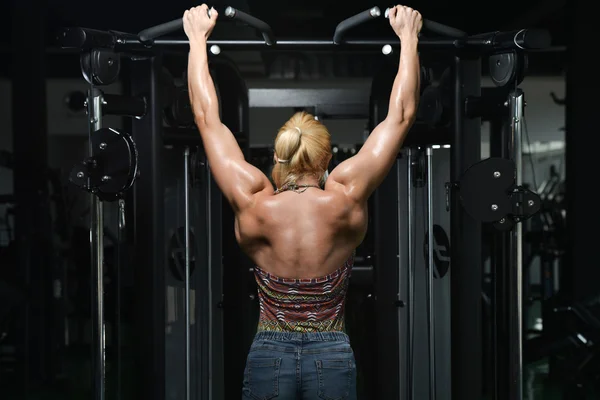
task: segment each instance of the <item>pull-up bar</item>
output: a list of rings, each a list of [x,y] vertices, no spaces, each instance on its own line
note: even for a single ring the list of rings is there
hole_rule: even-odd
[[[232,7],[227,7],[224,14],[227,18],[243,22],[259,31],[262,35],[264,40],[267,45],[271,45],[275,44],[275,39],[271,27],[265,22],[244,12],[237,10]],[[145,45],[151,45],[155,38],[183,29],[183,19],[180,18],[175,20],[145,29],[138,34],[138,38],[141,43]],[[208,12],[210,17],[210,9]]]
[[[384,46],[400,46],[398,39],[343,40],[344,36],[350,29],[374,19],[379,18],[382,14],[378,7],[373,7],[341,22],[337,25],[332,40],[284,40],[276,41],[271,28],[267,23],[242,11],[227,6],[224,14],[229,19],[241,21],[254,28],[262,34],[264,40],[208,40],[207,44],[211,46],[215,45],[230,50],[263,50],[266,45],[273,49],[286,50],[333,50],[337,48],[350,48],[364,50],[379,50]],[[438,34],[439,38],[420,38],[419,47],[443,49],[467,49],[482,52],[491,52],[505,50],[537,50],[549,47],[551,42],[550,34],[547,30],[529,29],[506,32],[493,32],[469,36],[463,31],[429,20],[424,20],[423,30]],[[169,47],[188,46],[188,39],[159,39],[161,37],[183,29],[183,20],[179,18],[141,31],[138,35],[112,31],[101,31],[84,28],[65,28],[58,37],[59,45],[63,48],[75,48],[81,50],[100,48],[122,51],[149,51],[152,46]],[[384,12],[386,18],[389,10]]]
[[[374,7],[346,19],[338,24],[334,32],[333,41],[336,44],[341,44],[343,37],[347,31],[357,26],[367,22],[373,19],[379,18],[381,14],[379,7]],[[447,26],[440,23],[424,19],[422,29],[434,33],[451,38],[462,38],[468,35],[464,32],[452,27]],[[388,19],[390,9],[386,8],[384,15]]]

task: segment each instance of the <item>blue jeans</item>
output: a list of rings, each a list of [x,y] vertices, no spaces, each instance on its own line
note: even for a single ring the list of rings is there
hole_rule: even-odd
[[[356,365],[353,352],[347,335],[341,332],[301,333],[275,332],[258,332],[250,349],[244,374],[243,399],[264,400],[274,399],[283,400],[356,400]]]

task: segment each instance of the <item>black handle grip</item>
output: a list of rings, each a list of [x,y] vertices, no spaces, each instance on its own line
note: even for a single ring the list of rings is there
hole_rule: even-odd
[[[138,38],[141,43],[147,44],[151,44],[152,41],[157,38],[179,30],[183,29],[183,18],[178,19],[174,20],[143,30],[138,34]],[[207,12],[210,19],[211,14],[210,9]]]
[[[373,7],[358,14],[348,18],[339,23],[336,27],[333,38],[333,42],[336,44],[340,44],[346,32],[354,27],[362,24],[372,19],[377,18],[381,15],[381,10],[377,7]]]
[[[225,11],[225,16],[229,18],[243,22],[259,31],[262,35],[264,40],[267,45],[274,45],[276,41],[273,34],[272,28],[265,22],[259,19],[244,12],[237,10],[232,7],[227,7]]]
[[[423,19],[423,23],[422,30],[428,31],[430,32],[439,34],[443,36],[455,38],[459,38],[466,37],[467,33],[458,29],[436,22],[431,20]],[[388,18],[390,9],[388,7],[385,11],[385,18]]]
[[[184,19],[181,18],[171,21],[155,26],[146,29],[139,32],[138,37],[139,41],[144,44],[151,43],[155,39],[161,36],[183,29],[183,20]]]

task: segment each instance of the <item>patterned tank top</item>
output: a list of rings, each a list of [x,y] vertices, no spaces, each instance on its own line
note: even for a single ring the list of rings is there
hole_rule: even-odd
[[[344,331],[344,313],[347,290],[354,260],[354,253],[342,267],[330,274],[322,277],[311,279],[297,279],[277,277],[256,267],[254,269],[255,278],[258,285],[258,293],[260,308],[258,331],[300,332],[304,333],[313,332]]]

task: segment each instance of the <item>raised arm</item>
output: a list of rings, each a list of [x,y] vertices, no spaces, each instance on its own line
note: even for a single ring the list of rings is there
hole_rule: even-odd
[[[265,190],[272,190],[272,186],[266,176],[257,168],[245,161],[244,156],[233,134],[220,120],[219,105],[214,83],[209,71],[207,49],[207,40],[215,25],[218,17],[217,11],[211,8],[209,17],[207,5],[203,4],[185,12],[183,19],[185,32],[189,39],[190,50],[188,64],[188,87],[191,105],[212,173],[219,187],[236,212],[240,211],[252,205],[255,194]]]
[[[361,203],[365,202],[372,193],[381,183],[393,165],[404,140],[415,119],[418,105],[420,88],[420,71],[419,58],[417,50],[418,37],[422,24],[421,15],[415,10],[402,6],[397,6],[390,9],[389,18],[390,23],[401,42],[401,47],[399,67],[392,89],[387,117],[372,132],[358,153],[354,156],[343,162],[334,169],[328,179],[326,189],[341,189],[354,200]]]

